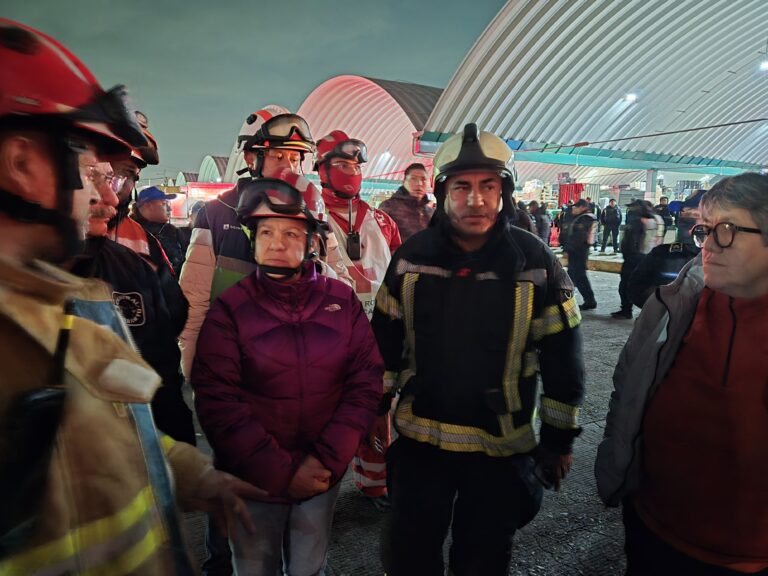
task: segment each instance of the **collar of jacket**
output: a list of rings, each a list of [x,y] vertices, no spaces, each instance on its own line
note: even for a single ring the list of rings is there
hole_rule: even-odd
[[[447,218],[441,220],[438,226],[441,246],[437,247],[437,257],[443,260],[443,266],[450,269],[469,267],[474,263],[482,265],[489,270],[495,271],[501,280],[514,279],[526,266],[526,256],[513,236],[517,233],[504,215],[500,214],[496,223],[490,232],[488,240],[479,250],[472,252],[465,252],[456,245],[453,238],[453,230]],[[521,229],[519,234],[526,234]]]
[[[129,216],[144,228],[156,236],[167,226],[171,223],[169,222],[160,223],[149,221],[137,210],[134,216]]]
[[[313,261],[305,261],[302,265],[302,270],[300,278],[294,282],[284,282],[271,278],[258,267],[254,276],[254,282],[266,293],[274,299],[287,305],[295,305],[304,302],[312,288],[317,280],[317,272]]]
[[[73,297],[84,298],[89,287],[85,281],[57,267],[42,261],[36,260],[27,265],[21,264],[7,258],[0,256],[0,284],[19,292],[53,305],[62,305],[68,299]]]

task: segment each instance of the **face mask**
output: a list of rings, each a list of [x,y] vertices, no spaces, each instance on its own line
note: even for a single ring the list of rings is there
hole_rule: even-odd
[[[335,193],[346,198],[351,198],[357,196],[360,191],[362,182],[362,174],[346,174],[330,166],[327,171],[329,178],[328,184]]]

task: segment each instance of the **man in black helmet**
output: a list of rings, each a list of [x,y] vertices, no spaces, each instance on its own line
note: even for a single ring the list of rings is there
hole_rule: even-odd
[[[434,189],[438,206],[430,228],[408,240],[395,254],[377,298],[372,324],[386,365],[384,406],[398,390],[400,397],[394,419],[399,435],[387,454],[387,471],[392,511],[383,546],[383,563],[389,576],[443,574],[443,541],[451,526],[450,572],[456,576],[508,574],[513,533],[536,515],[541,502],[542,484],[558,488],[571,466],[572,441],[581,432],[576,420],[584,389],[579,313],[571,282],[549,248],[532,235],[513,227],[511,152],[503,140],[468,123],[463,132],[447,139],[435,155]],[[538,443],[532,423],[537,403],[541,423]],[[544,393],[537,402],[537,373],[541,372]]]

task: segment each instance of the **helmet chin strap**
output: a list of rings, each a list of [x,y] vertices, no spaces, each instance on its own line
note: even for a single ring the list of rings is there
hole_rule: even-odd
[[[301,265],[294,267],[286,267],[266,265],[259,264],[259,268],[265,273],[279,277],[279,280],[285,280],[294,276],[300,273],[302,268]]]
[[[60,133],[53,136],[52,140],[53,156],[58,160],[57,173],[59,177],[59,184],[56,195],[56,209],[45,208],[39,204],[28,201],[4,189],[0,189],[0,210],[19,222],[51,226],[59,235],[61,251],[54,260],[61,262],[68,260],[83,250],[84,242],[79,233],[77,223],[71,216],[73,193],[83,187],[79,172],[79,155],[65,136]]]

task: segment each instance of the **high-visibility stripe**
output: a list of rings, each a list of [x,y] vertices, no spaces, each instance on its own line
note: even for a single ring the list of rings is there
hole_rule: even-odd
[[[384,375],[383,382],[384,393],[390,393],[397,388],[397,373],[393,371],[385,371]]]
[[[55,541],[36,547],[4,561],[0,562],[0,576],[8,576],[18,574],[32,574],[63,563],[62,573],[70,567],[72,559],[76,556],[86,559],[94,555],[100,555],[98,551],[89,549],[109,544],[120,539],[143,521],[149,523],[157,521],[151,514],[154,508],[154,499],[150,487],[145,487],[130,503],[117,513],[77,528]]]
[[[392,319],[402,319],[402,308],[399,301],[391,295],[385,283],[380,286],[380,287],[376,296],[375,303],[377,309]]]
[[[575,297],[571,297],[562,304],[557,304],[545,307],[540,315],[532,322],[533,336],[534,340],[538,341],[547,336],[555,334],[560,332],[566,328],[573,328],[579,325],[581,320],[580,312]]]
[[[401,300],[404,312],[404,320],[407,345],[408,345],[407,354],[409,361],[409,369],[416,371],[415,354],[415,339],[414,318],[415,296],[415,287],[419,278],[419,274],[411,273],[405,273],[402,280],[401,293]]]
[[[406,397],[401,400],[396,413],[396,428],[400,434],[415,440],[428,443],[449,451],[464,452],[482,452],[492,456],[508,456],[521,453],[527,453],[536,447],[536,439],[532,427],[528,422],[519,428],[514,428],[511,424],[511,415],[506,415],[507,420],[504,426],[506,434],[499,436],[495,436],[480,428],[444,423],[414,415],[412,409],[413,397]]]
[[[396,273],[401,276],[409,273],[418,275],[421,274],[436,276],[444,278],[449,278],[453,275],[452,271],[447,269],[436,266],[421,265],[412,263],[404,259],[400,259],[397,263],[396,268]]]
[[[137,543],[124,553],[114,560],[97,567],[81,572],[81,576],[121,576],[135,572],[144,562],[152,556],[155,552],[164,542],[166,538],[166,534],[161,525],[158,525],[147,532],[143,539]]]
[[[64,314],[61,320],[60,328],[63,330],[72,330],[74,322],[75,316],[70,314]]]
[[[542,421],[557,428],[570,430],[578,428],[578,421],[579,407],[563,403],[544,396],[541,397],[540,417]]]
[[[502,384],[507,407],[510,412],[519,411],[522,407],[518,385],[522,367],[523,354],[527,345],[533,309],[533,295],[534,285],[529,282],[515,283],[514,307],[511,330],[508,342],[508,347]]]

